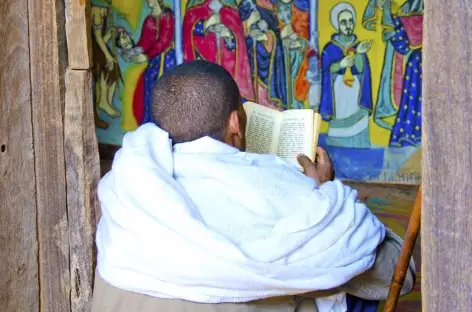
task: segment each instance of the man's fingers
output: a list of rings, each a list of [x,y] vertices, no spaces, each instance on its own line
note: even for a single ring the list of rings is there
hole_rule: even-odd
[[[319,165],[325,164],[329,162],[330,160],[327,152],[324,148],[320,147],[317,147],[316,154],[316,163]]]
[[[308,157],[305,155],[301,154],[297,156],[297,160],[302,167],[306,170],[314,171],[316,169],[315,166],[309,157]]]
[[[322,183],[329,181],[334,179],[334,170],[332,162],[328,153],[325,148],[319,147],[318,146],[316,153],[317,160],[316,162],[316,166],[319,177]]]
[[[308,156],[301,154],[297,156],[297,160],[304,170],[304,174],[309,177],[314,179],[318,184],[319,182],[319,181],[316,168],[314,164]]]

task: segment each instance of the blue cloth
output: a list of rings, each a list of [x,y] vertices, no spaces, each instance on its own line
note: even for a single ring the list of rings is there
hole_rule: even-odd
[[[144,73],[144,115],[143,120],[141,124],[152,122],[152,117],[150,104],[151,102],[151,92],[160,76],[159,75],[161,67],[161,58],[164,57],[164,68],[163,73],[176,66],[176,60],[175,49],[173,48],[168,51],[168,52],[160,54],[150,60],[146,69]]]
[[[310,8],[310,5],[308,0],[294,0],[293,2],[295,6],[297,9],[309,12]]]
[[[330,71],[330,66],[334,63],[339,62],[346,56],[343,50],[337,40],[338,34],[334,34],[331,41],[324,47],[322,55],[322,93],[319,111],[324,120],[329,120],[333,117],[335,108],[334,104],[332,84],[334,80]],[[367,57],[364,53],[364,68],[363,72],[359,72],[355,66],[351,67],[352,74],[358,76],[361,83],[361,92],[359,104],[360,106],[365,108],[370,112],[372,109],[371,72],[369,62]],[[342,68],[334,75],[344,75],[346,68]],[[351,48],[356,49],[358,45],[357,38],[354,38],[354,43]]]
[[[348,294],[347,294],[346,298],[347,304],[347,312],[376,312],[379,304],[379,301],[373,301],[361,299]]]
[[[395,30],[395,34],[391,41],[396,51],[402,54],[407,55],[406,68],[403,80],[403,91],[395,122],[391,134],[389,145],[393,147],[412,146],[419,146],[421,143],[421,125],[422,103],[422,48],[411,49],[406,32],[399,18],[394,19]]]
[[[287,88],[285,62],[284,54],[280,36],[280,32],[277,18],[273,12],[263,8],[255,6],[250,1],[243,1],[239,9],[241,20],[244,21],[248,19],[253,10],[258,10],[262,18],[268,25],[268,30],[272,32],[275,36],[274,47],[274,51],[267,51],[262,42],[256,42],[256,56],[254,56],[253,43],[252,37],[248,36],[246,40],[249,61],[252,73],[254,73],[255,64],[253,59],[256,58],[257,66],[257,75],[260,81],[262,81],[268,89],[268,96],[269,100],[277,102],[283,106],[287,105]],[[258,27],[257,23],[251,26],[253,29]]]

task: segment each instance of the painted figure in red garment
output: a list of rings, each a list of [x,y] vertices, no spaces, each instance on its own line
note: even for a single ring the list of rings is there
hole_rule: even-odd
[[[142,49],[142,54],[135,55],[130,57],[129,61],[137,63],[148,61],[148,65],[146,69],[139,79],[134,95],[133,106],[133,110],[136,120],[139,125],[151,121],[150,106],[150,92],[154,86],[158,78],[166,71],[176,65],[176,61],[174,43],[174,14],[171,9],[164,6],[163,0],[147,0],[148,4],[152,10],[151,14],[144,20],[141,36],[137,46]]]
[[[251,75],[244,32],[235,0],[189,0],[187,6],[182,28],[183,38],[184,60],[189,61],[199,59],[207,60],[221,65],[232,74],[239,87],[241,95],[245,100],[250,100],[254,101],[254,94],[251,81]]]

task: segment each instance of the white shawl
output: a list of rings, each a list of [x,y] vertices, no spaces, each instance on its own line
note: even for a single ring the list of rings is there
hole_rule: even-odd
[[[377,246],[384,240],[385,228],[366,206],[356,201],[357,192],[338,181],[325,183],[319,189],[315,182],[276,156],[245,153],[208,137],[172,147],[168,134],[153,124],[147,124],[125,135],[122,148],[116,154],[111,171],[100,182],[98,192],[103,214],[97,229],[98,271],[107,282],[121,289],[162,298],[174,298],[203,303],[244,302],[275,296],[290,295],[337,287],[370,268],[374,264]]]

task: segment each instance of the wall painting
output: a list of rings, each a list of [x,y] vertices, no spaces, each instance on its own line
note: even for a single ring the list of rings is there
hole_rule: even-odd
[[[238,83],[243,98],[277,109],[314,108],[323,115],[324,121],[320,143],[330,152],[340,178],[368,181],[419,183],[421,168],[421,116],[422,94],[421,85],[423,0],[394,1],[384,0],[319,1],[311,0],[92,0],[92,26],[94,61],[95,118],[98,138],[101,143],[120,145],[123,135],[149,120],[149,92],[157,80],[165,71],[182,62],[198,59],[204,59],[220,64],[230,72]]]

